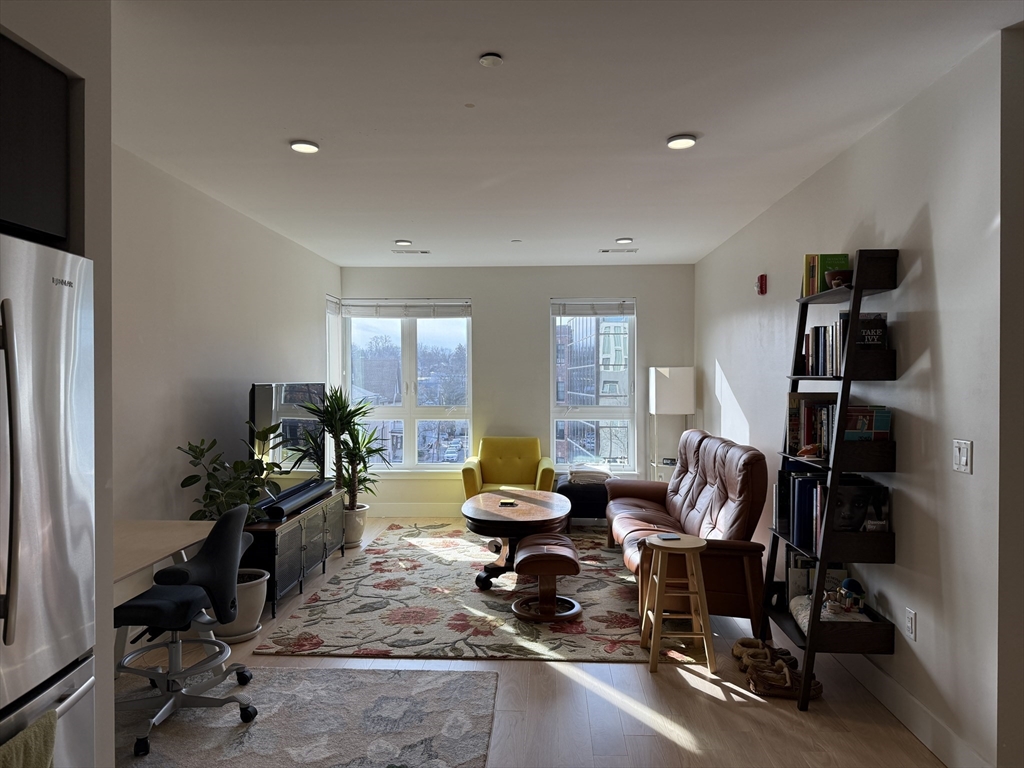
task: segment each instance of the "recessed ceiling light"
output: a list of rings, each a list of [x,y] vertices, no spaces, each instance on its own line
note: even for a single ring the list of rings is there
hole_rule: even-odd
[[[298,153],[309,154],[317,153],[319,150],[319,145],[315,142],[307,140],[294,140],[290,142],[291,148]]]
[[[400,246],[412,246],[412,240],[399,239],[394,241],[394,244]]]
[[[681,134],[669,137],[667,141],[668,148],[673,149],[683,149],[693,147],[697,140],[696,136],[689,134]]]
[[[491,52],[483,54],[479,60],[479,62],[482,66],[490,68],[500,66],[503,62],[501,54]]]
[[[629,237],[622,237],[615,240],[616,244],[629,244],[633,242],[633,238]]]

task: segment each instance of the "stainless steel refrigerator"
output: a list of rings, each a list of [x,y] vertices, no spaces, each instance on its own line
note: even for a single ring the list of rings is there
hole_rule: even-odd
[[[93,269],[89,260],[0,234],[0,528],[0,745],[52,708],[58,712],[55,767],[81,766],[93,763],[95,604]]]

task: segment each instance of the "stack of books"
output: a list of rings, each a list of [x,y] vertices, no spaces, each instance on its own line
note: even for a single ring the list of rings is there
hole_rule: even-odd
[[[803,370],[796,371],[794,375],[835,377],[841,375],[844,350],[848,334],[849,320],[849,312],[842,312],[832,325],[812,326],[804,336]],[[861,313],[859,337],[856,343],[863,348],[887,349],[887,313]]]
[[[787,454],[794,456],[800,456],[804,458],[823,458],[829,455],[835,423],[836,411],[836,393],[789,393],[788,399],[789,417],[787,432]]]

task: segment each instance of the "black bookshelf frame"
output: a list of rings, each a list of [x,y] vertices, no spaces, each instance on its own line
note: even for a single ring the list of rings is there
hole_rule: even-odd
[[[858,381],[894,381],[898,378],[895,349],[874,350],[850,341],[859,339],[862,297],[896,289],[898,249],[858,250],[852,284],[798,299],[798,315],[792,363],[790,369],[790,393],[799,393],[801,381],[838,383],[837,405],[830,452],[827,458],[810,459],[779,452],[789,467],[795,462],[827,472],[826,487],[831,490],[844,473],[896,471],[896,443],[892,441],[849,441],[843,440],[852,384]],[[896,537],[893,532],[849,532],[832,530],[838,499],[828,490],[815,552],[794,546],[789,536],[772,528],[769,551],[760,638],[767,639],[770,619],[805,653],[798,707],[804,712],[808,707],[816,653],[893,654],[896,626],[871,608],[864,609],[871,622],[830,622],[821,620],[828,563],[895,563]],[[809,305],[849,303],[849,322],[843,346],[841,376],[804,376],[803,345]],[[780,543],[788,550],[794,550],[816,561],[811,608],[806,635],[789,612],[786,581],[775,580]],[[776,605],[776,600],[784,594],[786,599]]]

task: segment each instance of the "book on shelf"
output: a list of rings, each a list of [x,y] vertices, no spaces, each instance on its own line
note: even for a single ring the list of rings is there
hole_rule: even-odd
[[[788,537],[790,533],[790,505],[789,490],[790,486],[789,473],[783,470],[778,470],[778,482],[774,485],[773,528],[780,534]]]
[[[807,297],[813,295],[816,291],[817,284],[816,279],[816,266],[817,254],[805,254],[802,289],[802,296]]]
[[[861,476],[843,474],[835,491],[835,516],[833,520],[833,531],[882,532],[890,530],[890,491],[888,487]]]
[[[846,420],[844,427],[844,439],[848,441],[887,441],[891,439],[892,413],[890,407],[877,405],[849,405],[847,409]]]
[[[860,330],[857,342],[860,346],[875,349],[888,349],[887,312],[880,313],[860,313]],[[849,319],[849,312],[841,312],[838,319],[844,330],[848,327]]]
[[[818,283],[816,292],[820,293],[830,289],[833,287],[827,284],[825,275],[828,271],[837,270],[846,270],[850,268],[850,260],[848,254],[817,254],[817,270]]]
[[[827,475],[821,472],[791,473],[790,484],[791,511],[790,530],[790,539],[795,547],[811,554],[816,553],[817,545],[816,530],[821,531],[817,521],[818,513],[818,486],[826,481]]]

